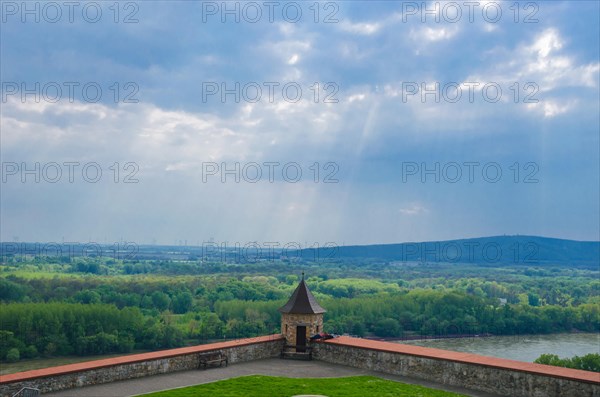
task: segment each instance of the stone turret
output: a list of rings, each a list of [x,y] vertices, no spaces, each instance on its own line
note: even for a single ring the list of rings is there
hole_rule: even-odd
[[[296,346],[296,352],[302,352],[306,351],[306,346],[311,336],[323,332],[323,314],[327,311],[321,307],[316,300],[306,284],[304,278],[304,273],[302,273],[302,279],[287,303],[278,310],[281,312],[281,333],[285,336],[287,345]]]

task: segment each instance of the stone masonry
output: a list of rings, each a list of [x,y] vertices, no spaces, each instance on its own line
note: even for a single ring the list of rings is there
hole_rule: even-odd
[[[251,338],[198,346],[120,357],[113,359],[100,360],[24,372],[0,376],[0,397],[10,397],[24,387],[32,387],[40,389],[42,393],[117,381],[134,378],[186,370],[199,369],[199,354],[209,352],[220,352],[227,356],[229,364],[275,357],[279,356],[283,343],[283,338],[280,334],[255,338]]]
[[[323,314],[288,314],[282,313],[281,328],[282,335],[284,335],[288,345],[295,345],[296,338],[297,326],[306,326],[306,341],[310,340],[310,337],[318,333],[323,331]]]
[[[314,358],[322,361],[396,375],[422,379],[473,390],[514,397],[600,397],[600,373],[590,372],[550,366],[449,351],[347,337],[339,338],[317,343],[314,352]]]

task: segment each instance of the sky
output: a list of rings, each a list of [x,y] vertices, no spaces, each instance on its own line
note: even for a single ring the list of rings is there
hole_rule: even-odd
[[[0,30],[1,130],[0,241],[79,242],[199,245],[208,240],[243,245],[250,242],[298,243],[302,245],[388,243],[516,234],[599,241],[600,237],[600,192],[599,5],[598,1],[474,2],[343,1],[339,2],[230,2],[168,1],[47,3],[2,1]]]

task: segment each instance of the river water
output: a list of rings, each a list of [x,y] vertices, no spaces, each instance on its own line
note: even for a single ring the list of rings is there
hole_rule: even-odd
[[[576,356],[580,356],[590,353],[600,353],[600,334],[594,333],[583,333],[573,334],[565,333],[563,334],[500,336],[463,338],[402,341],[397,343],[408,344],[441,349],[473,353],[483,355],[529,362],[532,362],[542,354],[546,353],[555,354],[562,358]]]

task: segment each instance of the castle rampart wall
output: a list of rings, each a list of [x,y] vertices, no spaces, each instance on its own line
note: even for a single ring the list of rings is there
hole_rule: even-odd
[[[196,346],[119,357],[60,366],[0,376],[0,396],[9,397],[24,387],[36,387],[43,393],[128,379],[179,371],[197,369],[199,365],[199,354],[210,352],[220,352],[226,356],[229,364],[274,357],[280,354],[284,339],[282,335],[264,336]]]
[[[331,363],[351,366],[396,375],[405,376],[501,395],[519,397],[600,397],[600,373],[591,372],[470,354],[387,342],[383,342],[347,337],[342,337],[317,343],[313,353],[316,359]]]

